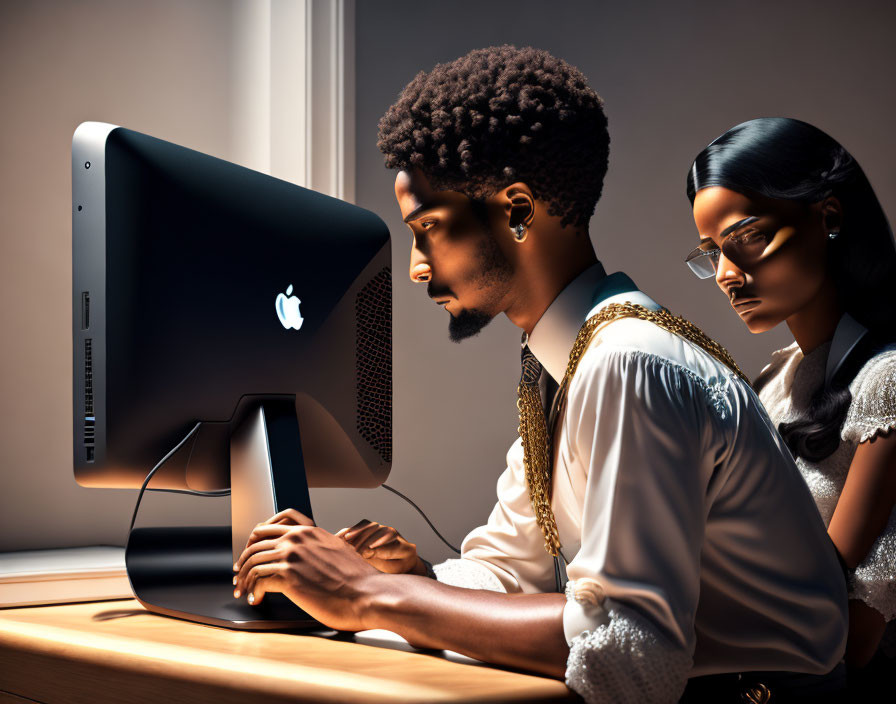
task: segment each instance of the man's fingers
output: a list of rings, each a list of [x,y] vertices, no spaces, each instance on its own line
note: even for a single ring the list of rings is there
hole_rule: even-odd
[[[345,531],[346,536],[350,536],[354,534],[360,530],[372,525],[374,524],[367,519],[363,519],[358,522],[349,528],[342,529],[344,530],[339,533]]]
[[[373,542],[380,543],[384,537],[388,540],[393,539],[390,527],[380,527],[380,528],[365,535],[364,538],[355,544],[356,550],[364,556],[374,547]]]
[[[269,525],[281,523],[288,523],[294,525],[299,525],[314,526],[315,524],[312,519],[306,516],[297,510],[292,508],[281,511],[259,525]]]
[[[351,530],[345,534],[344,539],[356,547],[364,544],[370,535],[382,528],[381,524],[373,522],[371,522],[363,527]]]
[[[247,574],[247,582],[245,592],[248,603],[254,606],[259,604],[267,592],[277,592],[282,591],[282,580],[281,576],[284,565],[280,563],[270,563],[256,566]]]
[[[284,556],[280,550],[274,549],[255,553],[244,560],[237,577],[234,595],[238,597],[242,594],[248,594],[248,586],[247,584],[248,576],[254,569],[264,565],[279,563]]]
[[[387,527],[384,533],[373,542],[369,543],[369,547],[374,549],[391,542],[394,541],[400,542],[400,536],[394,528]]]
[[[274,548],[277,542],[276,538],[269,538],[271,539],[262,540],[249,544],[244,550],[236,562],[234,571],[239,571],[244,561],[254,554],[261,551],[270,550]]]
[[[407,548],[397,541],[395,541],[370,550],[371,556],[381,560],[401,559],[408,556]],[[361,556],[367,557],[366,554]]]
[[[369,560],[373,558],[382,560],[401,559],[406,558],[410,545],[400,535],[395,528],[364,519],[350,528],[343,528],[336,535],[352,545],[362,557]]]
[[[257,541],[273,537],[278,537],[283,535],[296,527],[296,526],[285,524],[258,524],[252,531],[247,542],[247,546]]]
[[[234,571],[239,571],[242,565],[243,560],[248,557],[247,553],[254,544],[263,540],[279,538],[296,527],[282,524],[268,525],[260,524],[254,528],[250,535],[245,548],[243,552],[233,566]]]

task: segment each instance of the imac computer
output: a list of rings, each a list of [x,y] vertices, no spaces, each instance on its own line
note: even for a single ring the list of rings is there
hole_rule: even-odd
[[[232,566],[254,525],[289,507],[312,516],[308,487],[376,487],[388,477],[392,459],[391,254],[388,228],[376,215],[362,208],[183,147],[107,123],[85,122],[76,129],[72,143],[74,443],[74,478],[85,487],[141,488],[154,468],[149,488],[216,494],[230,492],[231,524],[226,526],[132,528],[126,553],[128,575],[137,598],[150,610],[212,624],[252,630],[313,625],[311,618],[280,594],[255,607],[232,597]]]

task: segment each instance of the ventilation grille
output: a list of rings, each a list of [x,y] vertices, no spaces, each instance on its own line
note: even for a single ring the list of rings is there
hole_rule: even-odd
[[[92,339],[85,339],[84,366],[84,410],[85,416],[94,416],[94,405],[92,380]]]
[[[357,429],[360,434],[379,454],[385,462],[392,463],[392,305],[391,268],[384,268],[359,292],[356,301],[356,335]]]
[[[92,368],[92,341],[89,337],[85,340],[84,359],[84,417],[83,440],[87,462],[94,462],[95,434],[95,423]]]

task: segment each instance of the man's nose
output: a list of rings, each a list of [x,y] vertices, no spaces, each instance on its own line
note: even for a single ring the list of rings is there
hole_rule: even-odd
[[[409,273],[411,281],[415,283],[425,283],[430,281],[432,277],[432,271],[429,262],[423,253],[414,245],[411,252],[411,256]]]
[[[430,281],[432,276],[431,270],[428,264],[421,263],[411,267],[410,272],[410,277],[413,283],[425,283]]]

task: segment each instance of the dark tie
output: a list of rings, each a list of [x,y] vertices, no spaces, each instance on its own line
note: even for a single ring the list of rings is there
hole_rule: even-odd
[[[553,407],[554,400],[559,388],[559,386],[551,374],[544,370],[543,375],[545,382],[544,408],[546,420],[548,421],[547,426],[549,435],[552,439],[554,430],[550,415],[550,411]]]

